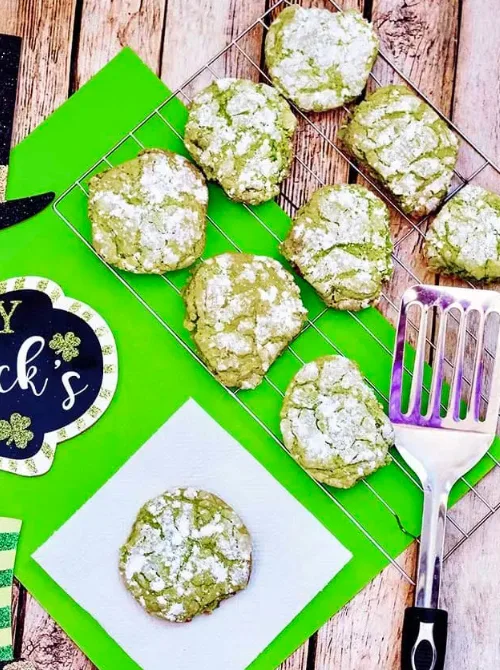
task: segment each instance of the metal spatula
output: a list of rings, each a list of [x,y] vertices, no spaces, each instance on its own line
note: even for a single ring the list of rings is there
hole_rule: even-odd
[[[402,649],[402,670],[442,670],[444,666],[447,636],[447,612],[439,608],[439,599],[447,504],[451,486],[483,457],[494,440],[500,406],[500,357],[498,349],[500,337],[496,336],[493,350],[494,366],[485,415],[480,416],[480,400],[485,391],[483,362],[486,319],[489,315],[500,312],[500,295],[492,291],[420,285],[407,290],[403,296],[392,373],[389,414],[395,429],[397,447],[402,456],[419,477],[424,488],[424,511],[415,600],[415,606],[406,610],[403,630]],[[402,410],[405,341],[409,309],[416,305],[421,313],[408,409]],[[424,361],[429,315],[437,311],[440,317],[427,408],[422,411]],[[454,368],[448,402],[443,410],[445,347],[451,332],[457,337],[453,350]],[[464,387],[464,367],[467,353],[466,338],[472,335],[476,342],[472,356],[473,369],[469,399],[464,409],[462,394]],[[470,322],[472,312],[477,325],[471,331]]]

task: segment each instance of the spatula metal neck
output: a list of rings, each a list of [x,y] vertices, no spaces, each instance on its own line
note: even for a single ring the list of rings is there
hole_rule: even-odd
[[[415,601],[416,607],[433,608],[438,608],[444,550],[444,544],[447,506],[449,493],[449,487],[445,484],[436,481],[428,480],[424,485],[424,510],[423,527],[419,557]]]

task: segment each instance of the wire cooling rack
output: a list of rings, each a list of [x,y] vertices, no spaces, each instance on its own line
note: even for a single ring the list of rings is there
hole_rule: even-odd
[[[422,265],[417,262],[429,217],[416,221],[407,216],[345,153],[336,138],[336,131],[350,113],[350,108],[327,113],[307,115],[291,104],[299,121],[298,137],[291,176],[283,184],[279,203],[292,216],[316,188],[328,183],[363,180],[388,203],[391,210],[394,241],[394,277],[382,295],[381,310],[393,324],[398,315],[400,295],[406,286],[430,280],[423,276]],[[55,212],[99,259],[89,241],[73,221],[65,206],[75,192],[87,196],[87,183],[90,176],[119,162],[124,149],[132,144],[132,155],[146,146],[140,134],[149,127],[161,123],[182,142],[181,131],[168,120],[168,106],[177,98],[188,104],[193,95],[215,79],[225,76],[244,77],[270,83],[261,61],[261,54],[256,55],[249,47],[254,36],[260,45],[273,17],[287,6],[302,3],[289,0],[278,0],[261,16],[217,54],[149,114],[71,185],[53,204]],[[448,200],[470,182],[488,185],[500,177],[499,168],[455,125],[381,52],[370,77],[369,90],[389,83],[405,83],[432,107],[454,130],[461,139],[461,149]],[[448,513],[449,530],[446,559],[500,508],[500,501],[488,500],[478,486],[472,486],[464,477],[463,481],[475,503],[467,506],[467,515],[456,512],[461,503]],[[107,266],[115,276],[171,335],[211,374],[196,353],[187,337],[165,319],[132,285],[125,274]],[[414,584],[413,579],[389,552],[328,488],[318,484],[335,503],[409,583]],[[245,409],[281,448],[285,448],[280,438],[248,400],[250,392],[240,392],[226,389],[236,402]],[[326,307],[310,318],[300,336],[308,330],[318,336],[331,353],[342,353],[321,326],[321,319],[328,311]],[[365,479],[361,484],[371,492],[375,503],[380,505],[396,519],[402,533],[406,533],[393,506]],[[354,313],[348,315],[371,336],[384,354],[390,356],[393,351]],[[209,226],[223,239],[229,250],[241,251],[238,244],[209,216]],[[162,276],[167,290],[179,295],[185,276],[178,278],[174,274]],[[262,228],[278,242],[280,238],[265,222],[254,208],[244,205],[258,227]],[[422,489],[414,474],[398,458],[392,458],[395,464],[413,486]],[[306,4],[342,12],[341,6],[333,0],[315,0]],[[284,394],[282,389],[268,374],[264,382],[281,398]],[[305,362],[291,345],[286,351],[301,365]],[[433,343],[428,339],[428,358],[432,359]],[[488,454],[496,468],[500,464],[493,455]],[[387,403],[387,398],[375,389],[380,398]],[[452,360],[447,360],[450,372],[453,367]]]

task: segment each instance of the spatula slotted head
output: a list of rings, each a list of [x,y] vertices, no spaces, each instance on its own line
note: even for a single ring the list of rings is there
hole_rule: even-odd
[[[390,392],[389,415],[392,423],[434,428],[443,428],[495,434],[500,407],[500,299],[500,294],[493,291],[424,285],[418,285],[407,290],[403,296],[395,349]],[[407,362],[414,357],[405,355],[405,344],[411,327],[417,330],[417,337],[414,362]],[[426,369],[425,354],[428,347],[432,353],[432,370]],[[410,309],[420,313],[418,326],[411,322]],[[408,373],[411,377],[409,394],[404,393],[405,377]],[[446,369],[451,370],[448,386],[445,382]],[[486,384],[486,366],[492,375]],[[495,332],[491,335],[493,320],[496,319]],[[468,400],[464,400],[464,391],[468,388]],[[486,332],[490,341],[486,344]]]

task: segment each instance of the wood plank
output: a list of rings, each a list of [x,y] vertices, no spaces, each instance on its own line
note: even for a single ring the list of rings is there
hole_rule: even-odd
[[[499,625],[499,610],[492,595],[500,588],[499,556],[497,539],[500,517],[497,513],[453,554],[445,566],[443,590],[444,604],[450,611],[449,653],[449,667],[497,667],[500,662],[500,645],[495,631]],[[495,37],[500,29],[500,17],[496,0],[463,0],[460,39],[457,64],[456,86],[453,110],[453,121],[496,162],[500,162],[500,111],[498,107],[498,83],[500,64],[500,45]],[[498,467],[476,487],[490,505],[497,505],[500,501],[500,471]],[[466,509],[461,510],[460,520],[469,523],[479,520],[488,512],[485,506],[476,496],[468,496]],[[461,152],[460,170],[467,177],[480,165],[480,159],[472,150],[464,148]],[[500,192],[500,179],[498,173],[489,167],[472,182]],[[499,283],[492,287],[499,291]]]
[[[279,667],[279,670],[306,670],[307,666],[308,657],[309,649],[309,644],[310,643],[306,642]]]
[[[495,0],[463,0],[460,40],[457,64],[456,89],[453,111],[453,119],[460,129],[479,145],[495,161],[500,163],[500,112],[498,104],[498,81],[500,66],[500,45],[497,37],[500,24],[498,4]],[[493,170],[488,170],[477,180],[484,186],[500,190],[498,177]],[[464,158],[463,171],[466,176],[478,165],[479,160],[470,150]]]
[[[454,85],[454,72],[458,34],[459,1],[436,2],[432,0],[423,0],[419,2],[408,2],[404,0],[374,0],[372,18],[381,39],[381,48],[414,84],[418,87],[446,114],[450,114]],[[374,71],[382,76],[384,83],[389,83],[393,78],[392,70],[380,58]]]
[[[74,71],[75,75],[74,82],[75,90],[81,86],[125,46],[133,48],[148,65],[159,75],[160,70],[163,35],[162,34],[166,8],[166,0],[121,0],[121,2],[111,2],[107,0],[83,0],[80,34],[77,47],[77,59]]]
[[[445,565],[443,588],[443,606],[449,611],[448,668],[480,668],[491,669],[500,667],[500,640],[498,633],[500,626],[500,609],[495,596],[500,586],[500,553],[498,549],[498,539],[500,531],[500,514],[495,514],[486,524],[452,555]]]
[[[350,170],[348,162],[342,157],[331,143],[338,145],[336,138],[338,130],[346,122],[347,114],[344,108],[326,113],[307,113],[307,120],[297,111],[298,125],[295,141],[295,158],[289,178],[283,184],[280,205],[292,216],[296,213],[297,209],[310,199],[311,195],[324,184],[348,182]],[[365,4],[364,0],[344,0],[343,7],[347,9],[356,9],[362,12]],[[329,1],[303,0],[301,6],[323,6],[327,8],[331,8]],[[282,6],[273,14],[278,14]]]
[[[24,38],[18,94],[17,113],[12,142],[17,143],[24,137],[66,99],[68,91],[71,49],[71,39],[76,0],[47,0],[43,3],[36,0],[3,0],[0,15],[0,32],[20,35]]]
[[[24,624],[24,612],[20,602],[25,593],[24,586],[23,588],[15,578],[14,580],[12,598],[12,629],[13,647],[16,651],[16,644],[19,637],[19,645],[22,641],[22,630],[19,629],[19,624]]]
[[[372,18],[381,39],[381,48],[432,100],[446,112],[450,112],[453,93],[454,69],[458,28],[458,0],[443,3],[427,0],[411,4],[403,0],[372,0]],[[316,650],[316,668],[355,668],[359,670],[372,670],[376,668],[399,668],[401,626],[404,608],[410,602],[412,591],[411,586],[394,567],[390,566],[370,585],[320,631]],[[393,322],[397,317],[397,311],[391,304],[398,306],[401,294],[407,286],[416,283],[412,273],[423,281],[434,283],[434,275],[427,268],[422,256],[422,237],[403,219],[396,214],[391,217],[391,229],[396,242],[409,233],[408,238],[397,247],[394,277],[384,291],[389,300],[383,300],[380,309]],[[373,72],[382,84],[401,83],[400,79],[380,57]],[[415,570],[416,551],[414,545],[397,561],[411,576]]]
[[[359,594],[323,629],[318,637],[315,669],[320,670],[328,668],[343,670],[373,670],[379,668],[386,670],[399,668],[400,650],[397,641],[401,632],[404,609],[410,604],[408,584],[394,566],[390,566]],[[401,568],[411,572],[415,557],[415,548],[411,547],[400,560]]]
[[[409,3],[402,0],[373,0],[373,20],[381,40],[381,48],[393,61],[432,102],[446,114],[450,114],[454,88],[454,75],[459,27],[459,0],[442,3],[426,0],[416,3]],[[397,246],[394,277],[387,288],[386,293],[393,304],[399,306],[399,299],[406,288],[418,280],[427,283],[435,283],[437,276],[428,268],[422,252],[424,237],[414,230],[412,226],[396,214],[391,220],[392,233]],[[374,69],[375,76],[384,84],[404,82],[383,59],[379,58]],[[381,309],[390,320],[394,320],[397,314],[387,301],[382,301]],[[403,243],[398,242],[408,235]]]
[[[457,80],[453,119],[466,134],[498,164],[500,160],[500,113],[498,108],[496,91],[500,58],[500,49],[493,32],[498,29],[499,17],[495,10],[496,4],[491,0],[479,0],[476,4],[468,1],[463,2],[461,35],[457,67]],[[483,160],[469,147],[461,152],[461,169],[464,175],[468,176],[476,170]],[[497,171],[489,167],[475,178],[473,183],[500,192],[500,178]],[[500,496],[490,482],[492,477],[478,488],[487,492],[491,500],[498,501]],[[493,333],[489,332],[488,347],[493,348]],[[499,290],[500,282],[488,286]]]
[[[38,669],[49,668],[53,670],[94,670],[94,666],[87,660],[83,654],[32,597],[28,595],[26,607],[26,615],[24,625],[24,632],[21,653],[22,658],[32,661]]]
[[[253,0],[249,3],[238,0],[205,0],[201,3],[194,0],[169,0],[166,19],[165,38],[161,71],[162,77],[170,87],[175,89],[184,83],[188,77],[203,67],[208,60],[212,58],[265,12],[266,6],[265,0]],[[255,68],[233,47],[224,58],[214,64],[214,69],[220,77],[225,74],[256,79]],[[242,43],[247,54],[259,64],[262,44],[262,26],[257,26]],[[207,80],[200,80],[197,89]]]

